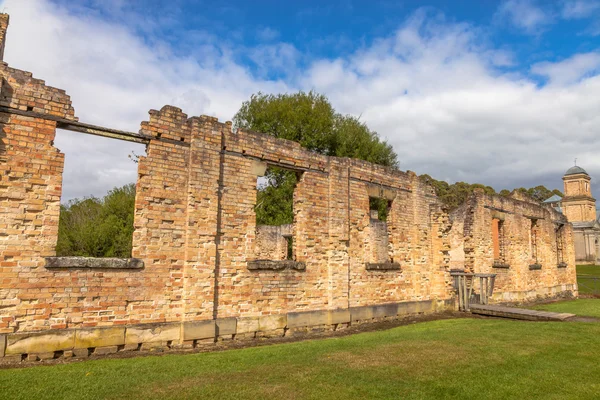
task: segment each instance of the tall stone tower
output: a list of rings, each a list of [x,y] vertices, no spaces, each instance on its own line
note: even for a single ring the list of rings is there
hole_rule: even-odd
[[[567,217],[570,222],[583,222],[596,221],[596,200],[592,197],[590,184],[591,178],[584,169],[578,166],[574,166],[567,170],[563,177],[564,185],[564,192],[565,196],[562,200],[562,206],[563,212]]]
[[[561,202],[563,213],[572,224],[573,228],[576,261],[579,263],[592,264],[600,262],[600,225],[596,218],[596,200],[592,197],[590,184],[591,178],[584,169],[578,166],[569,168],[563,177],[564,185],[564,196]]]

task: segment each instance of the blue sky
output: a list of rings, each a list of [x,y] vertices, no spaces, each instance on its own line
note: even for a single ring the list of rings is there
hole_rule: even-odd
[[[526,1],[461,0],[409,1],[376,0],[370,1],[281,1],[271,0],[247,1],[194,1],[174,0],[169,2],[154,0],[136,1],[114,0],[56,0],[56,4],[65,7],[81,18],[97,17],[120,24],[125,24],[150,43],[168,42],[170,50],[178,54],[202,58],[202,46],[217,42],[254,48],[265,44],[284,43],[291,45],[298,52],[296,60],[301,67],[318,58],[334,58],[350,54],[394,33],[403,22],[417,14],[422,14],[433,21],[444,23],[464,24],[477,31],[479,45],[504,49],[511,56],[510,65],[501,66],[502,71],[512,71],[529,74],[531,65],[539,61],[558,61],[579,53],[595,51],[600,44],[600,2],[592,0]],[[266,73],[270,79],[278,78],[283,71],[273,69],[264,72],[256,61],[241,52],[232,56],[239,62],[247,66],[256,74]],[[531,77],[544,83],[544,79],[532,73]]]
[[[255,92],[275,93],[311,90],[326,94],[338,111],[358,116],[394,146],[402,167],[452,182],[461,181],[486,183],[500,189],[541,184],[562,188],[561,176],[576,156],[593,178],[600,177],[600,112],[600,0],[412,1],[243,1],[3,0],[3,7],[11,16],[5,59],[11,66],[26,70],[71,94],[76,113],[82,121],[136,131],[150,109],[172,103],[191,115],[210,114],[229,121],[245,99]],[[126,157],[131,151],[144,152],[138,147],[61,131],[55,143],[66,155],[64,199],[92,194],[100,195],[111,187],[135,180],[135,165]],[[600,184],[593,184],[594,192],[600,196]]]

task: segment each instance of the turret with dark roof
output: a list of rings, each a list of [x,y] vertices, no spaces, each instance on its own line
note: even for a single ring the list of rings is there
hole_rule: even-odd
[[[582,168],[576,165],[568,169],[564,175],[565,176],[579,174],[583,174],[588,175],[586,171]]]
[[[591,177],[582,167],[575,165],[567,170],[563,177],[564,185],[564,196],[561,202],[563,212],[571,223],[595,223],[597,218],[596,211],[596,200],[592,197],[591,186]]]

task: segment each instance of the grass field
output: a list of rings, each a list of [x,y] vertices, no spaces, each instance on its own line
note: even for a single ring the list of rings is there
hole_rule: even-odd
[[[576,267],[577,275],[584,275],[595,276],[600,277],[600,266],[596,265],[577,265]]]
[[[594,399],[600,392],[600,323],[537,323],[507,320],[479,319],[452,319],[414,324],[383,331],[358,334],[350,336],[211,353],[125,359],[107,359],[44,367],[0,370],[0,399],[159,399],[200,398],[239,399],[394,399],[452,398],[504,399],[509,398],[532,399]]]
[[[577,278],[579,290],[579,293],[583,295],[600,295],[600,266],[596,265],[576,265],[577,274],[578,278]]]
[[[586,316],[600,318],[600,299],[576,299],[578,300],[564,301],[547,304],[538,305],[530,308],[547,311],[571,313],[581,316]]]

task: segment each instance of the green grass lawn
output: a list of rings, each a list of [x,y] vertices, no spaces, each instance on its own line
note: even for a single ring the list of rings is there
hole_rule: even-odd
[[[576,300],[564,301],[553,303],[538,305],[531,307],[537,310],[571,313],[581,316],[595,317],[600,318],[600,299],[578,299]]]
[[[420,323],[387,330],[342,337],[210,353],[126,359],[108,359],[51,366],[0,370],[0,399],[155,399],[208,398],[229,399],[408,399],[439,398],[472,399],[540,398],[547,399],[596,399],[600,390],[600,323],[536,323],[520,321],[485,319],[455,319]]]
[[[577,280],[579,289],[579,293],[583,295],[600,295],[600,266],[596,265],[576,265],[577,275]]]
[[[577,275],[587,275],[600,277],[600,266],[596,265],[577,265],[576,267]]]

